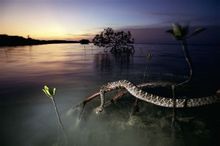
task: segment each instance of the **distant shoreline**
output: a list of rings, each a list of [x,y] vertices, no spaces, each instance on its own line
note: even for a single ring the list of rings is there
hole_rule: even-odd
[[[30,38],[26,38],[19,36],[12,36],[4,34],[0,34],[0,47],[15,46],[28,46],[37,45],[54,44],[73,44],[77,43],[84,44],[88,44],[92,42],[88,41],[90,40],[84,39],[77,41],[59,40],[39,40]],[[178,42],[145,42],[143,43],[134,43],[137,44],[141,44],[158,45],[179,45]],[[220,44],[219,42],[213,43],[197,43],[189,42],[189,46],[219,46]]]
[[[0,45],[1,47],[8,46],[23,46],[38,45],[51,44],[55,44],[72,43],[78,43],[85,44],[81,41],[83,40],[77,41],[60,40],[39,40],[30,38],[26,38],[19,36],[10,36],[5,34],[1,35],[0,33]],[[88,39],[87,42],[88,43],[90,43]],[[84,40],[85,42],[85,39]]]
[[[71,44],[79,43],[81,42],[75,41],[39,41],[41,42],[33,43],[12,43],[8,44],[10,43],[6,44],[0,44],[0,47],[15,46],[26,46],[39,45],[54,44],[68,44],[73,43]]]

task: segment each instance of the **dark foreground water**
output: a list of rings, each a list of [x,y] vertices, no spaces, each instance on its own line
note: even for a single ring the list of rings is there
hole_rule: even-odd
[[[128,95],[119,100],[116,104],[108,106],[101,115],[96,115],[93,109],[99,105],[99,100],[97,99],[88,104],[84,112],[81,122],[77,121],[77,112],[70,112],[70,108],[98,90],[100,86],[109,81],[113,81],[121,79],[127,79],[137,84],[142,82],[157,81],[168,81],[177,82],[186,78],[187,68],[180,47],[173,45],[135,45],[136,53],[129,61],[124,58],[115,58],[109,54],[105,53],[102,48],[97,48],[92,45],[83,46],[78,44],[61,44],[57,45],[47,45],[12,47],[6,47],[0,48],[0,146],[50,146],[65,145],[63,136],[58,126],[55,113],[52,105],[49,99],[45,96],[41,90],[45,84],[57,88],[56,101],[60,111],[68,137],[68,145],[79,146],[84,146],[88,145],[95,146],[109,145],[124,146],[159,146],[184,145],[188,146],[193,145],[220,145],[220,129],[219,104],[201,108],[186,109],[177,111],[179,121],[175,130],[170,128],[170,124],[172,110],[155,106],[144,102],[140,102],[140,110],[137,114],[130,116],[134,99]],[[192,83],[183,88],[183,95],[205,95],[214,94],[215,90],[220,87],[220,71],[219,67],[220,59],[220,50],[219,46],[190,46],[190,51],[194,65],[194,77]],[[150,51],[153,56],[150,61],[146,59],[146,54]]]

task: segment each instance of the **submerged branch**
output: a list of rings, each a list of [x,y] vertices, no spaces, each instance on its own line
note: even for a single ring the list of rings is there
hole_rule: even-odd
[[[99,91],[93,94],[94,95],[89,96],[81,102],[75,106],[73,107],[72,108],[72,109],[76,109],[77,108],[82,107],[80,114],[80,118],[82,114],[85,106],[87,103],[100,96],[100,92]],[[172,83],[170,82],[149,82],[151,83],[146,83],[138,84],[137,87],[141,88],[146,87],[150,88],[159,87],[164,87],[172,85]],[[129,92],[126,90],[121,90],[123,91],[119,91],[113,98],[112,96],[111,102],[115,102],[117,100]],[[114,89],[110,89],[106,91],[104,92],[110,92]],[[107,102],[108,106],[110,103],[110,102]]]
[[[120,81],[111,82],[101,87],[99,92],[96,93],[88,97],[82,102],[76,106],[72,108],[69,112],[75,111],[74,110],[79,107],[82,107],[80,111],[79,120],[80,121],[86,104],[90,101],[100,96],[101,104],[94,111],[98,114],[103,111],[104,108],[112,103],[112,101],[115,101],[121,97],[128,92],[136,98],[144,101],[150,103],[155,104],[155,105],[164,107],[173,108],[174,111],[173,114],[175,118],[175,108],[195,107],[207,105],[216,103],[220,102],[219,94],[219,90],[218,89],[217,94],[209,96],[201,97],[193,97],[188,100],[185,96],[185,98],[180,98],[179,96],[176,100],[174,91],[175,85],[174,86],[173,83],[167,82],[161,82],[145,83],[137,85],[137,86],[130,82],[126,80],[118,80]],[[172,85],[172,92],[173,98],[169,98],[156,95],[143,91],[140,87],[156,88],[161,87],[167,87],[171,86]],[[122,89],[120,88],[125,88],[125,90],[119,91],[120,92],[109,101],[105,103],[105,93],[107,93],[115,89]],[[173,120],[174,122],[174,117]]]

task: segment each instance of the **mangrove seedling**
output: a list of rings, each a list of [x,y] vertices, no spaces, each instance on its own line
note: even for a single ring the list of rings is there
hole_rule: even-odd
[[[148,78],[149,74],[149,62],[150,62],[152,58],[152,54],[149,50],[146,55],[146,67],[144,73],[143,83],[145,81],[146,75]]]
[[[55,100],[56,88],[54,88],[52,89],[54,90],[50,89],[46,84],[42,90],[49,99],[51,100],[54,107],[55,112],[57,117],[57,119],[59,126],[62,131],[66,142],[67,142],[67,135],[66,135],[64,127],[59,113],[57,105]]]
[[[145,58],[146,56],[146,67],[144,71],[143,81],[144,83],[147,75],[147,79],[149,76],[149,62],[150,62],[152,58],[152,54],[149,49],[148,52],[147,51]],[[133,106],[132,110],[130,115],[134,115],[135,113],[139,111],[139,106],[140,100],[137,98],[136,98],[134,103]]]
[[[191,81],[193,73],[193,69],[192,60],[189,53],[188,48],[187,40],[193,36],[194,36],[200,33],[206,29],[202,27],[200,27],[196,28],[190,35],[189,32],[189,26],[183,26],[177,23],[173,23],[175,24],[172,24],[172,29],[167,30],[166,32],[171,34],[174,38],[176,40],[180,42],[184,55],[184,56],[189,68],[189,78],[183,82],[176,85],[177,86],[179,86],[189,82],[190,81]]]
[[[174,102],[173,109],[173,114],[172,125],[174,125],[176,115],[175,106],[176,106],[175,99],[175,87],[180,86],[187,83],[191,81],[193,73],[193,69],[192,60],[189,53],[188,48],[187,39],[191,38],[191,37],[196,35],[200,33],[206,29],[201,27],[195,29],[190,35],[189,32],[189,26],[183,26],[177,23],[173,23],[175,24],[172,24],[172,29],[166,31],[166,32],[171,34],[174,38],[176,40],[180,42],[184,55],[186,61],[188,65],[189,71],[189,75],[188,79],[182,82],[175,85],[172,85],[171,90],[172,88],[173,104]]]

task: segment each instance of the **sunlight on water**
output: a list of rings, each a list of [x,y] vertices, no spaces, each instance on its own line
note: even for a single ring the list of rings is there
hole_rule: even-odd
[[[47,146],[51,145],[64,145],[64,141],[62,133],[58,127],[55,113],[49,99],[42,93],[41,89],[45,84],[57,88],[57,92],[56,101],[62,117],[68,137],[69,145],[83,146],[88,145],[103,146],[101,145],[132,146],[150,146],[154,145],[158,146],[185,145],[208,145],[211,143],[219,143],[218,137],[220,129],[220,119],[215,114],[219,107],[217,106],[188,110],[178,110],[179,122],[175,131],[170,128],[171,115],[171,110],[154,106],[146,103],[141,103],[139,112],[132,116],[130,115],[134,99],[130,96],[125,96],[116,103],[109,106],[99,115],[95,114],[94,109],[100,104],[98,99],[94,100],[86,106],[81,120],[78,119],[79,112],[70,110],[72,107],[80,102],[86,97],[96,92],[101,86],[109,81],[113,81],[121,79],[126,79],[138,84],[144,81],[175,81],[184,79],[186,66],[179,46],[163,45],[154,45],[138,44],[135,46],[136,52],[133,58],[128,61],[123,59],[119,60],[113,56],[103,51],[103,48],[97,48],[92,45],[67,44],[49,45],[44,45],[13,47],[4,47],[0,48],[0,95],[1,129],[2,144],[7,146],[14,145],[22,146],[27,145],[43,145]],[[211,46],[207,52],[207,46],[190,46],[196,74],[195,84],[191,87],[200,93],[206,89],[211,91],[219,86],[219,69],[216,67],[219,61],[219,51],[215,46]],[[150,50],[153,56],[151,61],[147,63],[145,54]],[[146,73],[146,77],[144,79],[144,73]],[[203,83],[207,83],[207,87]]]
[[[73,47],[72,49],[64,48],[66,46],[53,45],[47,46],[49,45],[40,45],[38,46],[34,46],[15,48],[2,48],[1,52],[5,52],[1,55],[1,63],[2,69],[1,74],[2,74],[7,77],[13,76],[13,75],[17,77],[22,77],[28,75],[28,76],[41,75],[44,73],[45,75],[52,74],[66,73],[70,72],[72,73],[77,72],[77,73],[81,71],[83,66],[85,67],[86,65],[85,60],[84,62],[83,57],[82,46]],[[71,67],[71,64],[75,64],[73,65]]]

